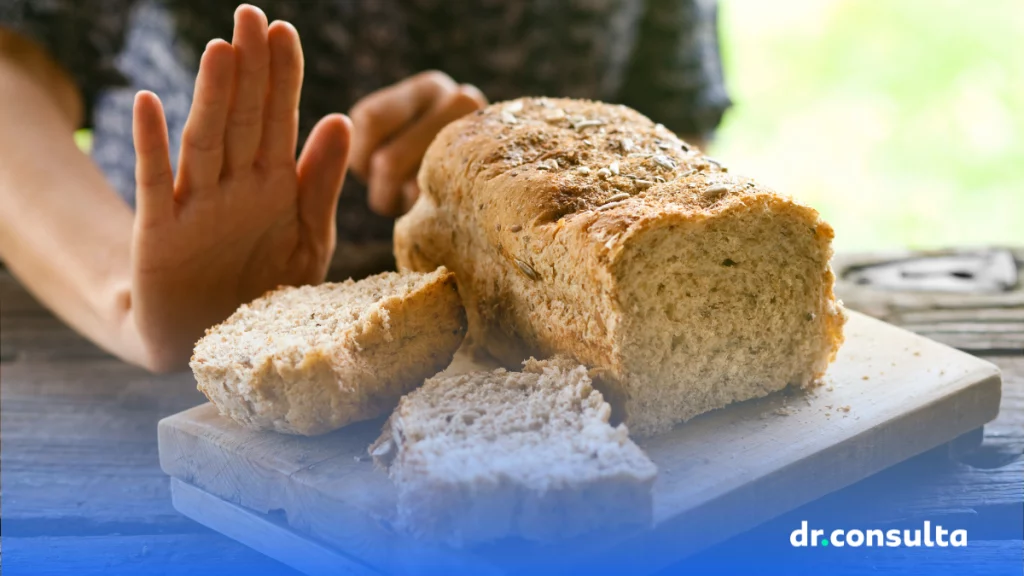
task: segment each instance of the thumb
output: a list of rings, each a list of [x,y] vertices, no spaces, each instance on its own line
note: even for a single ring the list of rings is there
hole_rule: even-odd
[[[311,241],[321,245],[332,244],[335,225],[337,204],[347,169],[351,138],[351,120],[342,114],[332,114],[321,119],[312,131],[305,144],[297,166],[299,190],[299,217],[307,230]]]

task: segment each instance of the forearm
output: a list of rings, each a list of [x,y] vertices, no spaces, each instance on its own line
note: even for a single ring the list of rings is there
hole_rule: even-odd
[[[74,114],[54,94],[53,87],[8,55],[0,54],[0,245],[0,258],[34,295],[66,322],[102,347],[120,357],[137,364],[152,366],[131,316],[130,257],[133,214],[115,194],[91,160],[76,148],[72,139]]]

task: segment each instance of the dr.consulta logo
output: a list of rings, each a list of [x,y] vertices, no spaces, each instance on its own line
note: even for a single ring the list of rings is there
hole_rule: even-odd
[[[858,547],[862,546],[873,547],[966,547],[968,539],[966,529],[959,529],[950,531],[937,524],[933,529],[929,521],[925,521],[923,528],[909,529],[891,529],[887,530],[875,529],[864,530],[854,529],[836,529],[829,532],[819,529],[808,529],[808,521],[801,521],[801,527],[791,533],[790,542],[793,547],[845,547]]]

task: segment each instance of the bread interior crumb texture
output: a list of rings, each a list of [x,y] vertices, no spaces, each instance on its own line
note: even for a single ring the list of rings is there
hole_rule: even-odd
[[[400,444],[391,472],[399,489],[399,511],[403,524],[419,536],[458,545],[510,536],[542,541],[562,538],[604,526],[651,522],[651,488],[657,468],[629,438],[626,427],[608,425],[610,407],[592,386],[585,368],[565,359],[541,362],[530,359],[523,372],[495,371],[429,379],[424,387],[405,397],[390,421],[388,433]]]
[[[617,379],[630,403],[626,410],[642,415],[634,426],[653,432],[711,409],[777,391],[788,385],[808,386],[827,369],[841,320],[832,293],[830,228],[817,229],[815,220],[781,202],[773,207],[739,205],[708,219],[669,221],[642,232],[628,245],[614,270],[620,287],[618,306],[623,309],[620,339],[624,373]]]
[[[281,288],[243,306],[225,322],[209,330],[196,347],[191,363],[200,388],[224,413],[250,427],[302,434],[320,434],[354,421],[377,417],[391,409],[402,395],[447,366],[465,333],[465,317],[452,274],[443,268],[429,273],[384,273],[361,280],[310,286]]]

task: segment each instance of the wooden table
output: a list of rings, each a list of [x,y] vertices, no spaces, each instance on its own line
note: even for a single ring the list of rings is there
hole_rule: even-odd
[[[117,361],[75,334],[28,295],[6,271],[0,269],[0,379],[2,383],[0,426],[0,495],[2,499],[2,559],[12,575],[23,558],[45,558],[55,573],[205,574],[214,573],[296,574],[291,570],[178,514],[171,505],[167,478],[157,465],[156,422],[162,417],[205,401],[188,373],[155,376]],[[1020,574],[1024,536],[1024,249],[913,261],[905,253],[838,257],[839,290],[849,306],[986,358],[1003,368],[1003,402],[999,418],[984,429],[944,448],[921,455],[701,554],[700,562],[718,562],[725,574],[739,546],[785,546],[798,521],[825,517],[841,507],[846,528],[921,526],[922,520],[968,529],[971,542],[966,550],[860,549],[832,559],[830,572],[930,573],[940,566],[965,574]],[[792,571],[820,572],[820,559],[793,553]],[[933,281],[971,289],[963,292],[920,292],[908,290]],[[1013,282],[999,285],[1009,269]],[[685,571],[685,563],[668,572]]]

